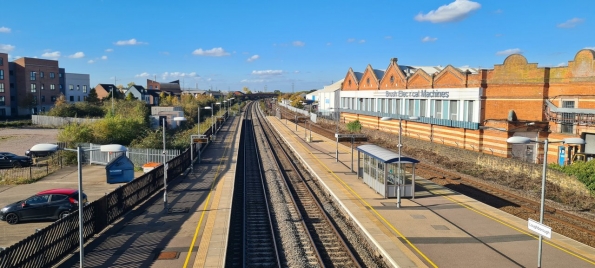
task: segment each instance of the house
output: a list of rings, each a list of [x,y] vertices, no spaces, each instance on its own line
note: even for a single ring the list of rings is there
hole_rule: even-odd
[[[208,96],[210,96],[216,99],[224,98],[225,96],[225,94],[220,91],[215,91],[209,90],[204,93],[204,94]]]
[[[183,93],[182,92],[180,85],[179,80],[177,80],[167,83],[161,83],[153,80],[147,79],[147,89],[152,90],[158,90],[164,92],[165,92],[170,95],[179,96]]]
[[[98,84],[95,88],[95,89],[98,99],[100,99],[100,100],[109,96],[112,89],[113,90],[117,90],[117,87],[113,84]]]
[[[148,103],[150,103],[148,101],[146,89],[142,86],[138,85],[132,85],[124,92],[124,96],[128,96],[128,94],[132,94],[133,97],[139,100],[142,100]]]
[[[158,106],[160,101],[160,91],[147,89],[145,98],[146,98],[148,104],[152,106]]]

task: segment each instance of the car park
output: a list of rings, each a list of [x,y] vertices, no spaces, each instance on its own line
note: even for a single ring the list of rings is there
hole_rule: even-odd
[[[38,193],[24,200],[18,201],[8,205],[0,209],[0,219],[10,224],[16,224],[23,221],[42,220],[57,220],[77,210],[79,201],[78,190],[65,188],[46,190]],[[83,204],[87,204],[87,196],[83,192]]]
[[[14,168],[31,166],[32,164],[32,160],[30,157],[24,156],[19,156],[15,154],[7,152],[0,152],[0,168]]]

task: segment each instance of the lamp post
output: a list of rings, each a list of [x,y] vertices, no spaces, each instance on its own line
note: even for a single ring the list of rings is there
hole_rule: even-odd
[[[213,120],[214,114],[214,105],[215,104],[211,103],[211,125],[212,123],[211,128],[211,135],[213,138],[214,139],[216,138],[215,133],[215,125]]]
[[[197,134],[200,135],[201,135],[200,130],[200,112],[201,108],[199,105],[197,109],[198,111],[197,129]],[[198,154],[198,161],[200,164],[201,158],[201,151],[199,147]],[[201,109],[211,109],[211,107],[210,107],[206,106],[208,107],[204,107]]]
[[[214,120],[213,122],[215,127],[213,129],[213,134],[216,139],[216,134],[215,130],[216,126],[216,122]],[[221,106],[222,103],[221,102],[217,102],[214,104]],[[212,109],[212,115],[214,111]],[[213,121],[213,118],[212,119]]]
[[[330,108],[331,110],[335,110],[337,111],[336,116],[336,129],[335,133],[336,141],[336,162],[340,162],[338,160],[338,147],[339,131],[338,127],[340,122],[339,116],[340,118],[340,107],[335,107],[337,108]]]
[[[111,102],[112,116],[114,116],[114,91],[113,86],[110,86],[111,92]]]
[[[401,182],[402,178],[401,161],[401,149],[402,145],[401,141],[402,135],[402,124],[403,118],[399,118],[399,127],[398,146],[397,144],[398,150],[398,165],[397,180],[396,184],[397,188],[397,208],[401,208]],[[413,116],[406,118],[406,120],[410,120],[412,121],[417,120],[420,118]],[[383,117],[382,116],[381,121],[388,121],[393,119],[395,118],[389,117]]]
[[[233,103],[234,98],[233,97],[228,99],[230,102],[230,104],[229,102],[230,106],[228,106],[228,116],[229,114],[229,109],[232,107],[230,107]]]
[[[544,215],[545,199],[546,181],[547,165],[547,161],[548,149],[549,143],[577,144],[585,144],[584,140],[580,138],[567,138],[560,141],[549,141],[547,138],[542,141],[533,140],[529,138],[525,137],[518,136],[514,136],[507,139],[507,143],[516,144],[527,144],[532,142],[537,143],[544,143],[543,171],[542,172],[541,193],[540,218],[539,222],[543,225]],[[542,242],[543,238],[540,233],[538,241],[538,263],[537,267],[541,267],[542,251]]]
[[[79,229],[79,263],[81,268],[84,267],[84,237],[83,232],[84,228],[83,211],[84,204],[83,201],[82,174],[82,156],[85,151],[95,151],[98,149],[84,149],[78,145],[76,149],[66,148],[60,148],[55,144],[39,144],[40,152],[42,151],[45,152],[50,151],[54,152],[58,150],[72,151],[77,152],[78,183],[78,207]],[[103,152],[124,152],[127,150],[124,146],[117,144],[112,144],[108,145],[102,145],[99,150]]]

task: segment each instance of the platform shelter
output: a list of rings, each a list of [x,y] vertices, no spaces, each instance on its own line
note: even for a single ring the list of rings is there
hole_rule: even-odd
[[[363,182],[380,194],[386,198],[397,197],[397,189],[400,189],[400,197],[414,197],[415,191],[415,165],[419,160],[409,157],[403,156],[381,147],[374,145],[362,145],[357,147],[358,153],[358,177],[363,178]],[[399,168],[399,160],[400,162],[400,171]],[[406,172],[409,168],[410,172]]]

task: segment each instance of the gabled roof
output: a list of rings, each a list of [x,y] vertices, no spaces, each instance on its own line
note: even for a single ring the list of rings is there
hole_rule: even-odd
[[[146,94],[150,95],[154,97],[159,97],[159,96],[161,92],[162,91],[158,90],[148,89]]]
[[[342,80],[339,80],[330,85],[324,87],[320,92],[333,92],[340,89],[342,84],[344,80],[345,79],[340,79]]]
[[[357,150],[365,153],[385,163],[398,163],[399,161],[406,164],[413,163],[419,163],[419,160],[409,157],[403,156],[381,147],[374,145],[362,145],[357,147]]]
[[[385,73],[385,70],[383,70],[373,69],[374,74],[379,82],[380,81],[381,81]]]

